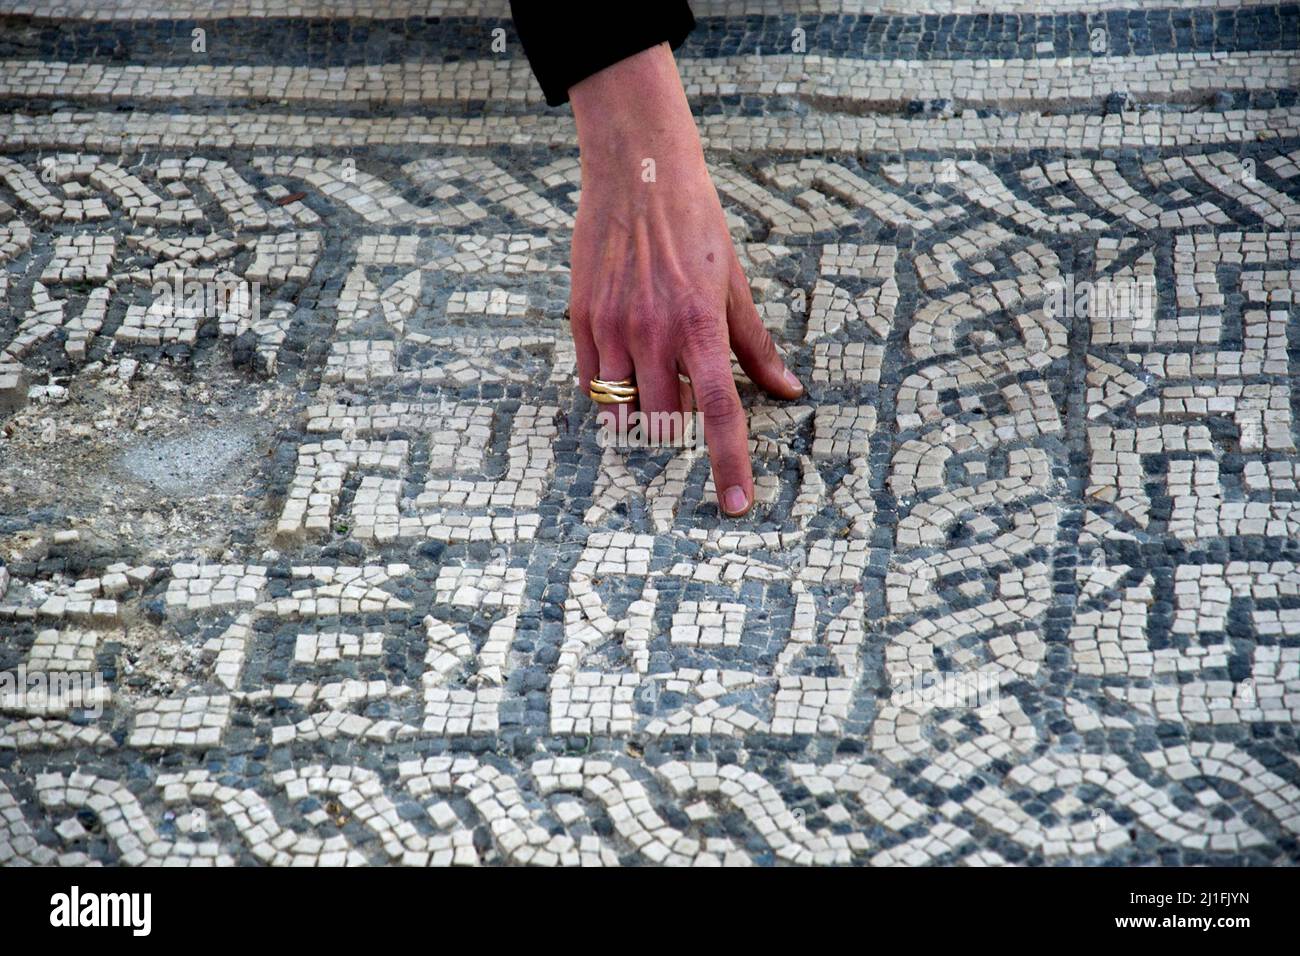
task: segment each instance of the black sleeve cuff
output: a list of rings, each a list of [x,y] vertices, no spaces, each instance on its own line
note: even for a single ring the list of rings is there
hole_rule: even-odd
[[[552,0],[510,0],[516,30],[548,105],[557,106],[567,102],[569,88],[583,79],[627,57],[666,41],[676,49],[693,28],[695,21],[686,0],[656,0],[636,5],[639,11],[635,15],[609,13],[619,5],[590,2],[558,2]]]

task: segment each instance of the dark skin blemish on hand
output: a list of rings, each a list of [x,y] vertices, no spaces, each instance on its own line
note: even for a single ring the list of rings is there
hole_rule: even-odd
[[[710,262],[714,262],[714,254],[710,252],[707,256],[707,260]]]

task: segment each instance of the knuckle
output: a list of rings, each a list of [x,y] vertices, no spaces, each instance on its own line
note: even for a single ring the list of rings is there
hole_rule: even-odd
[[[672,310],[675,319],[684,322],[713,322],[717,317],[719,310],[709,298],[697,292],[684,294],[675,303]]]
[[[713,314],[703,311],[690,311],[680,314],[674,325],[683,350],[697,354],[715,351],[725,347],[725,337],[720,334],[719,322]]]
[[[623,324],[630,341],[644,347],[653,347],[661,344],[663,339],[663,322],[654,312],[648,309],[639,309],[632,312],[625,320]]]
[[[670,316],[678,324],[685,326],[715,324],[721,313],[721,305],[714,303],[712,298],[698,291],[688,291],[675,299],[670,310]]]
[[[623,330],[623,323],[617,315],[612,313],[600,313],[590,317],[590,326],[594,340],[598,343],[609,343],[622,338]]]
[[[712,377],[695,385],[695,402],[706,419],[721,425],[730,425],[742,419],[743,411],[738,394],[728,374],[728,378]]]
[[[689,296],[678,303],[674,308],[672,314],[676,324],[683,328],[699,328],[712,329],[717,326],[720,311],[706,302],[701,296]]]

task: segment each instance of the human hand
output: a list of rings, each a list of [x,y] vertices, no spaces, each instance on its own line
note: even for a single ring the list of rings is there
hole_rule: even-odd
[[[612,65],[573,86],[569,92],[577,127],[582,167],[582,186],[572,243],[570,317],[582,390],[586,392],[593,377],[612,381],[634,377],[638,392],[636,409],[643,413],[692,413],[692,399],[701,414],[720,506],[725,515],[744,515],[755,501],[746,416],[735,387],[730,358],[732,351],[749,378],[776,398],[793,399],[804,393],[801,383],[785,366],[755,308],[748,283],[738,261],[715,188],[709,177],[695,125],[668,44],[661,44]],[[651,440],[672,441],[674,436],[657,434]],[[690,387],[679,381],[679,371],[690,377]]]

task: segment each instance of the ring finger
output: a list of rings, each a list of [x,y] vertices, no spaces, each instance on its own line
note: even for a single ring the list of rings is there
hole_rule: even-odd
[[[614,386],[610,391],[623,392],[622,383],[630,383],[633,391],[629,401],[617,402],[600,400],[592,397],[595,379],[587,393],[597,405],[597,423],[602,429],[617,428],[620,434],[625,432],[628,427],[628,417],[639,408],[639,388],[636,379],[634,363],[620,337],[599,335],[598,331],[594,336],[594,343],[598,354],[596,379]],[[601,323],[596,323],[595,330],[601,329]]]

